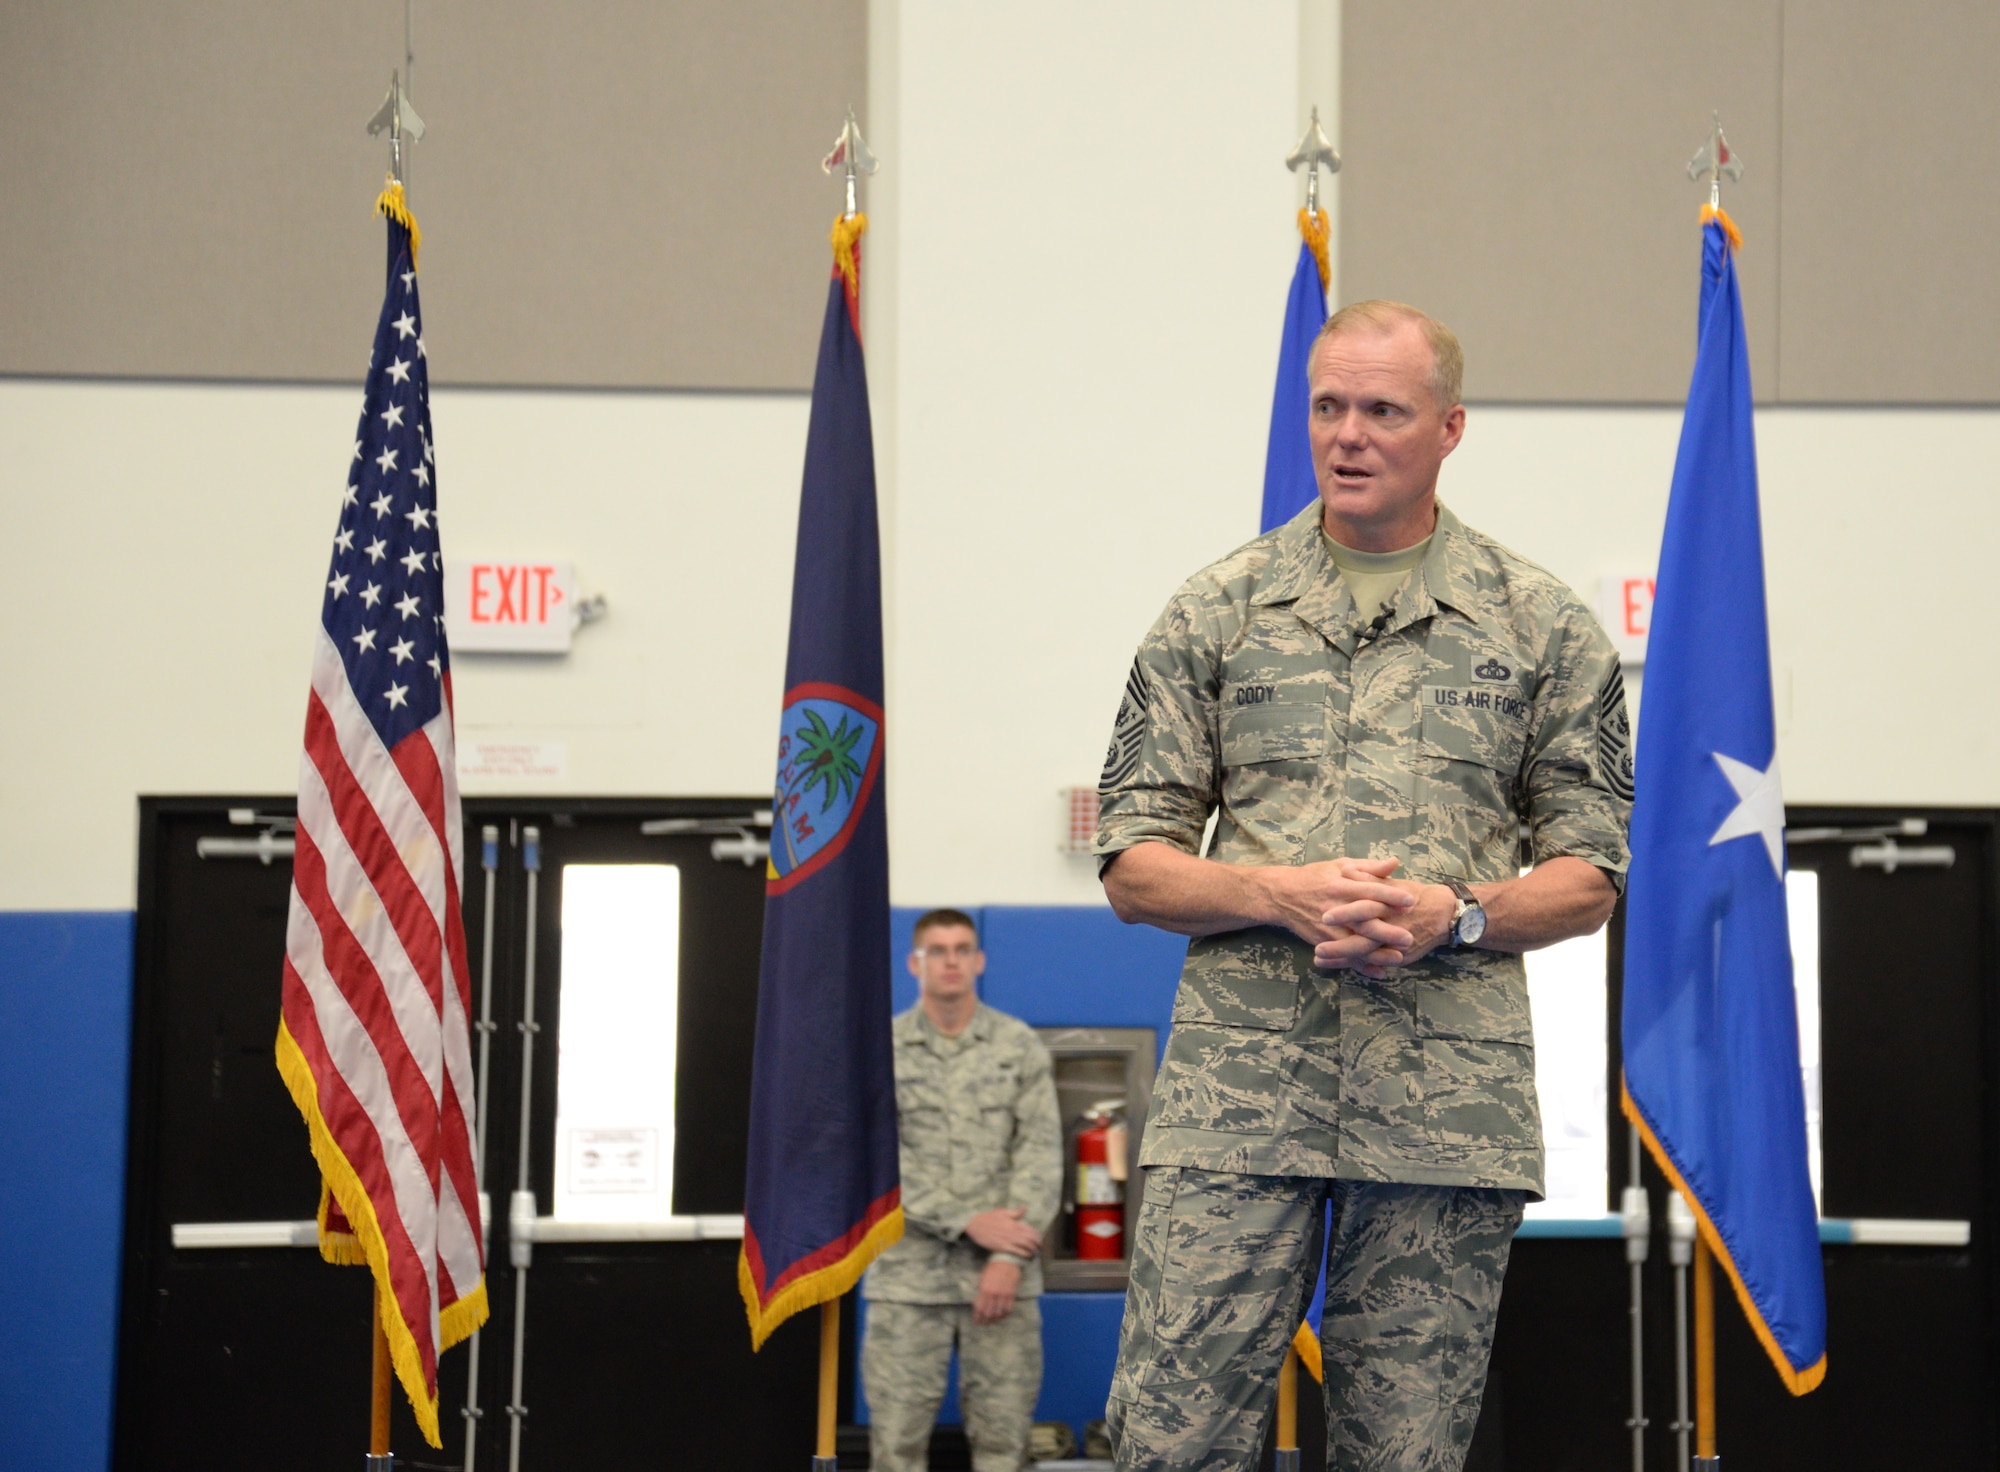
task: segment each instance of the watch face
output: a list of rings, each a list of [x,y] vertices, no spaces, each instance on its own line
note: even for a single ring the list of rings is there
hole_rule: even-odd
[[[1458,921],[1457,927],[1459,943],[1463,945],[1474,945],[1482,938],[1487,924],[1487,916],[1482,906],[1474,905],[1466,910]]]

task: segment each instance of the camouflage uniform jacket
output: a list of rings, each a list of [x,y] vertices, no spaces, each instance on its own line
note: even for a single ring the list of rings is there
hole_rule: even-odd
[[[1432,543],[1379,630],[1357,609],[1322,542],[1318,505],[1205,569],[1181,587],[1141,644],[1117,718],[1101,787],[1100,863],[1141,841],[1163,841],[1197,854],[1211,813],[1217,817],[1210,858],[1239,865],[1297,865],[1342,857],[1396,857],[1410,880],[1502,881],[1517,876],[1525,823],[1535,864],[1564,854],[1588,860],[1622,887],[1631,796],[1630,734],[1617,655],[1592,615],[1558,579],[1462,523],[1441,504]],[[1258,927],[1193,940],[1185,962],[1140,1164],[1542,1191],[1543,1167],[1525,967],[1519,955],[1443,949],[1381,981],[1313,967],[1311,947],[1280,928]]]
[[[897,1016],[892,1024],[905,1236],[883,1253],[867,1273],[863,1296],[873,1300],[928,1304],[972,1303],[985,1264],[995,1255],[1024,1264],[1017,1297],[1038,1296],[1043,1289],[1040,1262],[987,1252],[962,1234],[974,1215],[997,1208],[1025,1207],[1025,1221],[1046,1232],[1061,1202],[1061,1129],[1049,1052],[1030,1026],[981,1004],[965,1032],[954,1039],[940,1034],[918,1005]]]

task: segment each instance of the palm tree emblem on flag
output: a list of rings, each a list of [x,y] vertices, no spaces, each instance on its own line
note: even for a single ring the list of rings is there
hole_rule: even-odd
[[[868,803],[879,770],[882,711],[877,704],[842,686],[812,683],[788,691],[781,720],[769,877],[771,893],[779,893],[804,880],[838,855],[845,846]]]

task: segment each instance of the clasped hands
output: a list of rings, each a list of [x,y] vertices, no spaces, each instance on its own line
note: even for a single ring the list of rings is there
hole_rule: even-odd
[[[1456,897],[1449,887],[1389,878],[1400,865],[1396,859],[1357,859],[1344,858],[1294,867],[1271,867],[1260,871],[1278,922],[1314,947],[1314,964],[1323,971],[1350,968],[1373,979],[1383,979],[1391,968],[1408,965],[1428,954],[1448,938],[1457,908]]]
[[[1040,1251],[1042,1232],[1026,1222],[1024,1206],[981,1212],[967,1221],[963,1235],[990,1252],[1002,1252],[1029,1259]],[[1022,1271],[1020,1263],[994,1258],[987,1263],[981,1274],[971,1312],[976,1325],[992,1325],[1011,1314]]]

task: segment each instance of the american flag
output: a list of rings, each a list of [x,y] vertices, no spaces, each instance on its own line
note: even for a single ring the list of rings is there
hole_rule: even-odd
[[[376,1280],[393,1361],[427,1440],[437,1446],[437,1356],[486,1319],[483,1248],[471,1126],[475,1097],[469,1045],[470,988],[460,904],[462,822],[455,774],[449,662],[442,617],[443,582],[426,369],[412,232],[397,188],[384,196],[389,238],[386,288],[316,636],[306,723],[278,1049],[279,1066],[305,1118],[322,1175],[321,1252],[331,1261],[369,1265]]]

